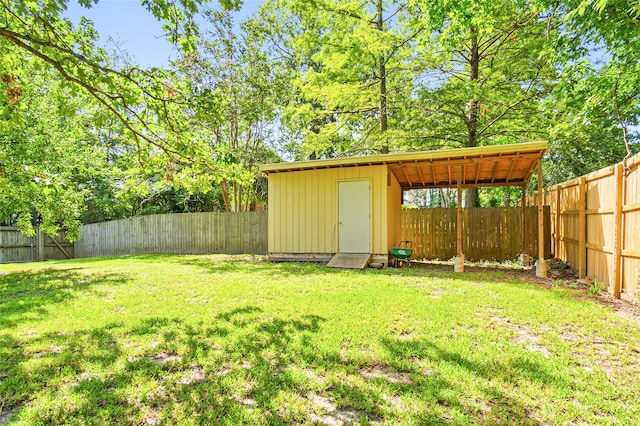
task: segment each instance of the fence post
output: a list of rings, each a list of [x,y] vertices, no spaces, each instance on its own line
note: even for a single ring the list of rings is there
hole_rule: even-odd
[[[560,186],[556,186],[556,198],[555,233],[555,238],[554,257],[559,259],[561,258],[560,251],[560,237],[561,215],[561,209],[560,205],[561,201],[561,190]]]
[[[37,261],[40,262],[45,260],[44,257],[45,246],[44,245],[44,235],[39,227],[37,228],[36,229],[36,243]]]
[[[456,224],[457,228],[456,249],[456,256],[454,264],[454,272],[464,272],[464,257],[462,243],[463,245],[462,214],[462,166],[458,166],[457,171],[457,217]]]
[[[542,165],[541,160],[538,160],[537,168],[538,180],[537,202],[538,224],[537,222],[538,230],[538,258],[536,270],[536,276],[546,278],[547,276],[547,265],[544,256],[544,210],[542,172]]]
[[[521,240],[520,257],[521,255],[520,261],[523,266],[529,266],[529,257],[527,252],[526,239],[526,210],[527,204],[526,187],[524,184],[521,188],[521,209],[520,213],[521,217],[521,226],[520,233]]]
[[[621,288],[622,248],[622,220],[623,198],[623,179],[624,173],[623,164],[620,163],[615,166],[616,192],[616,200],[614,210],[614,217],[615,225],[614,229],[613,266],[613,271],[611,281],[613,291],[611,292],[615,298],[620,298]]]
[[[586,177],[580,177],[579,186],[579,237],[578,270],[579,278],[583,278],[586,276],[587,268],[586,261],[587,263],[586,254],[586,235],[587,231],[586,214],[587,197],[586,188]]]

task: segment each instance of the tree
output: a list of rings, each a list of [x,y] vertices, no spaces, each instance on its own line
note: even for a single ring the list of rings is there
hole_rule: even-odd
[[[78,218],[83,210],[86,188],[79,184],[79,177],[94,174],[96,169],[103,166],[98,159],[102,157],[101,152],[104,148],[97,145],[98,140],[92,132],[92,122],[95,117],[88,113],[78,112],[82,107],[86,107],[91,101],[85,97],[71,93],[60,80],[59,76],[48,70],[28,69],[23,67],[24,76],[32,83],[20,91],[20,101],[3,103],[3,113],[0,117],[0,222],[17,224],[24,234],[34,235],[33,225],[38,224],[45,233],[54,236],[62,226],[68,230],[69,239],[77,239],[79,224]]]
[[[205,141],[217,163],[219,174],[211,176],[211,180],[219,185],[226,210],[236,212],[249,210],[250,202],[256,200],[256,181],[261,177],[257,166],[262,163],[280,161],[278,156],[267,144],[272,132],[271,128],[276,116],[279,101],[286,89],[284,82],[251,35],[243,31],[235,34],[232,16],[224,11],[207,10],[205,14],[209,30],[203,34],[197,45],[197,50],[188,54],[176,64],[188,87],[193,106],[192,126],[197,129],[198,137]]]
[[[82,90],[96,100],[99,106],[120,120],[126,128],[129,136],[139,143],[147,143],[171,154],[182,156],[192,153],[188,144],[183,144],[176,134],[185,130],[186,126],[180,126],[179,108],[175,108],[178,100],[174,88],[166,85],[167,73],[159,69],[143,70],[135,66],[113,67],[105,50],[96,46],[97,34],[89,20],[82,19],[78,27],[74,27],[70,22],[59,15],[66,6],[68,0],[39,0],[20,2],[0,0],[0,36],[6,53],[0,66],[2,73],[11,75],[21,88],[20,63],[24,57],[31,58],[41,66],[53,69],[60,74],[72,90]],[[169,39],[185,48],[191,47],[197,34],[193,19],[201,0],[182,0],[178,3],[153,0],[145,3],[148,10],[160,19],[165,20]],[[79,0],[80,4],[89,7],[96,2],[87,0]],[[171,123],[162,127],[158,125]]]
[[[428,37],[422,38],[422,53],[428,62],[429,70],[424,74],[418,89],[419,102],[412,118],[415,131],[414,146],[439,148],[511,143],[546,137],[544,117],[540,109],[540,102],[549,91],[550,84],[555,78],[553,55],[549,53],[550,39],[555,36],[540,12],[527,3],[512,1],[492,2],[476,1],[456,3],[444,0],[432,2],[415,1],[417,25],[423,25],[433,30]],[[477,206],[479,201],[477,190],[473,188],[465,191],[466,206]]]
[[[159,69],[144,70],[129,64],[114,65],[106,51],[96,45],[98,35],[90,21],[83,18],[77,28],[60,16],[69,0],[40,0],[22,1],[0,0],[0,85],[3,89],[0,98],[0,114],[3,118],[3,136],[1,158],[2,216],[18,213],[18,223],[24,232],[31,233],[31,218],[35,212],[41,217],[43,229],[50,233],[56,232],[59,222],[70,228],[70,238],[77,237],[77,218],[81,211],[82,187],[70,184],[67,166],[72,165],[80,166],[84,155],[91,156],[76,145],[74,139],[45,146],[44,134],[55,140],[59,123],[72,122],[74,116],[83,117],[111,116],[124,127],[124,136],[136,146],[136,160],[142,166],[165,168],[172,164],[186,164],[194,175],[205,169],[210,174],[216,172],[216,165],[189,126],[189,100],[182,95],[170,72]],[[179,0],[175,2],[160,0],[145,0],[141,2],[156,17],[164,21],[169,40],[187,50],[192,49],[198,33],[193,18],[204,0]],[[62,94],[73,99],[74,109],[57,103],[53,112],[38,106],[36,99],[38,90],[45,91],[51,98]],[[32,79],[33,74],[45,76],[48,82],[55,79],[55,85],[42,86],[42,79]],[[232,0],[219,0],[224,7],[237,7],[240,2]],[[41,123],[52,125],[36,135],[31,131]],[[80,5],[91,7],[98,0],[77,0]],[[78,99],[84,100],[80,105],[74,102]]]
[[[560,3],[560,10],[563,14],[564,36],[557,39],[557,45],[564,50],[562,66],[563,74],[544,108],[555,124],[551,133],[553,167],[548,174],[551,183],[557,183],[618,162],[640,150],[638,126],[640,122],[640,62],[637,47],[640,43],[640,3],[623,0],[601,0],[594,2],[579,0],[568,0]]]
[[[399,2],[363,1],[348,3],[330,0],[312,2],[290,0],[269,2],[261,9],[261,16],[275,31],[270,31],[267,25],[262,27],[275,47],[273,53],[292,69],[292,80],[296,95],[285,111],[287,124],[302,133],[305,153],[315,158],[320,156],[353,155],[375,151],[385,153],[398,146],[402,110],[412,90],[412,68],[411,45],[417,33],[410,31],[402,24],[407,19],[406,7]]]

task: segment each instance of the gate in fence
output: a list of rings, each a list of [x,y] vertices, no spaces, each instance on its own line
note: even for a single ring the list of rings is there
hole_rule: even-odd
[[[13,263],[37,261],[70,259],[74,257],[74,249],[73,244],[67,241],[64,232],[55,238],[50,237],[36,229],[36,235],[30,237],[20,233],[17,227],[7,226],[0,226],[0,263]]]

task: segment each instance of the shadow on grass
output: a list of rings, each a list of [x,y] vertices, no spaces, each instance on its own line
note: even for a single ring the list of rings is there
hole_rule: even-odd
[[[387,276],[391,279],[398,277],[416,277],[445,279],[474,282],[515,282],[526,281],[530,278],[535,279],[532,270],[527,270],[522,268],[489,264],[480,266],[474,265],[468,266],[462,274],[453,272],[453,266],[441,263],[413,262],[410,267],[377,269],[351,270],[330,268],[325,265],[308,262],[269,262],[265,256],[247,254],[235,255],[216,254],[212,255],[201,255],[150,254],[119,257],[129,262],[158,263],[166,263],[197,267],[210,274],[226,274],[233,273],[248,274],[255,273],[276,278],[284,278],[303,275],[323,275],[329,277],[337,274],[378,275]]]
[[[47,306],[53,304],[64,303],[79,297],[84,293],[89,292],[96,293],[94,285],[119,285],[127,282],[127,277],[120,274],[105,273],[97,274],[88,274],[80,272],[80,269],[48,269],[35,272],[16,272],[0,276],[0,328],[12,327],[18,324],[27,317],[32,320],[41,318],[47,314]]]
[[[154,424],[184,421],[200,423],[251,423],[266,419],[267,423],[283,423],[281,415],[277,413],[277,398],[283,389],[294,389],[283,371],[292,361],[298,343],[305,335],[318,333],[323,319],[317,316],[303,315],[297,318],[262,317],[262,309],[252,306],[244,306],[218,315],[213,322],[193,324],[178,319],[163,317],[146,318],[133,326],[113,323],[103,327],[64,334],[54,333],[21,339],[6,333],[0,335],[0,401],[5,410],[14,411],[16,419],[27,423],[54,424],[81,423],[85,421],[119,424]],[[131,350],[131,339],[145,346],[136,352]]]
[[[448,280],[478,284],[491,283],[506,283],[517,287],[546,292],[550,291],[552,287],[540,283],[540,279],[536,278],[534,269],[490,264],[478,266],[470,266],[466,268],[464,273],[457,273],[453,271],[453,266],[447,264],[418,262],[412,263],[410,267],[356,270],[334,269],[324,265],[305,262],[269,262],[263,256],[249,255],[217,255],[213,257],[205,256],[201,257],[185,256],[160,256],[163,261],[198,267],[212,274],[228,274],[232,273],[247,274],[258,274],[280,279],[308,275],[330,279],[335,275],[378,276],[388,277],[392,281],[402,278],[411,277],[426,279]],[[565,299],[574,296],[565,292],[556,292],[554,297]],[[148,259],[153,259],[156,255],[150,255]]]
[[[519,358],[505,361],[501,359],[498,363],[495,358],[484,358],[480,360],[473,360],[453,350],[448,349],[437,343],[424,340],[413,340],[389,338],[384,338],[381,342],[394,361],[393,365],[397,368],[405,368],[417,359],[423,360],[429,359],[465,370],[473,375],[487,380],[498,379],[503,382],[516,384],[524,379],[550,387],[567,387],[565,379],[552,370],[530,358]]]
[[[514,423],[535,424],[525,404],[504,393],[501,386],[524,380],[535,381],[547,386],[571,387],[532,360],[520,360],[502,363],[496,360],[479,362],[431,341],[385,338],[380,342],[390,361],[353,359],[341,352],[321,349],[323,316],[301,314],[290,317],[272,315],[255,306],[245,305],[218,314],[207,321],[194,322],[163,316],[142,319],[134,324],[117,323],[69,334],[53,333],[42,336],[19,338],[6,334],[0,335],[0,394],[4,408],[15,411],[14,417],[26,423],[59,424],[90,422],[117,424],[164,424],[185,423],[208,424],[336,424],[377,422],[424,424]],[[469,380],[479,401],[467,401],[466,385],[459,377]],[[455,380],[446,375],[444,365],[465,371]],[[418,365],[421,361],[437,367],[427,372]],[[489,385],[472,384],[476,377]]]
[[[268,262],[265,257],[252,255],[219,255],[214,257],[173,257],[170,262],[201,268],[209,273],[216,274],[239,273],[257,273],[279,278],[285,278],[293,276],[316,274],[330,275],[342,273],[344,271],[309,262]],[[355,273],[363,271],[351,271]]]
[[[320,274],[329,275],[345,273],[386,275],[391,277],[400,276],[415,276],[458,279],[462,280],[479,281],[506,279],[521,279],[527,277],[527,270],[519,267],[506,267],[498,265],[468,266],[463,274],[453,272],[453,267],[446,264],[436,263],[414,262],[410,267],[377,269],[367,268],[363,270],[352,269],[348,270],[331,268],[321,263],[303,262],[269,262],[264,256],[252,255],[216,255],[194,256],[158,255],[144,255],[131,258],[180,264],[202,268],[210,273],[222,274],[227,273],[245,273],[257,272],[282,277],[310,274]]]

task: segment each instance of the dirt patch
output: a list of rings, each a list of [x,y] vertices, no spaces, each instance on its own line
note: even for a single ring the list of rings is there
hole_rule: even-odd
[[[558,334],[558,338],[564,341],[569,343],[573,343],[579,341],[583,339],[579,334],[572,330],[567,329]]]
[[[536,334],[531,332],[526,328],[516,328],[516,334],[513,340],[515,343],[528,344],[538,343],[540,340],[540,336]]]
[[[387,405],[392,407],[400,411],[403,411],[407,409],[406,405],[402,402],[402,400],[399,396],[395,395],[389,395],[383,394],[382,397],[387,404]]]
[[[63,348],[59,346],[55,345],[51,345],[49,348],[49,352],[52,353],[59,354],[63,352]]]
[[[248,397],[244,398],[238,399],[238,402],[249,409],[253,409],[256,408],[257,404],[257,402],[255,399]]]
[[[557,260],[551,260],[549,263],[549,277],[545,278],[537,277],[535,268],[520,270],[513,270],[509,271],[509,275],[515,278],[520,279],[550,287],[556,287],[560,285],[576,290],[575,297],[580,300],[588,300],[610,308],[613,312],[622,317],[640,324],[640,305],[621,299],[617,299],[610,295],[604,292],[596,296],[588,294],[586,281],[577,279],[579,278],[569,267],[569,265]]]
[[[509,318],[497,316],[498,315],[490,315],[489,317],[493,322],[505,324],[511,329],[512,329],[515,334],[512,341],[525,346],[525,348],[531,351],[541,353],[546,358],[550,358],[550,353],[545,347],[540,344],[541,337],[529,326],[512,323]],[[545,327],[540,330],[543,331],[551,331],[550,327]]]
[[[453,293],[449,290],[442,288],[436,288],[438,289],[434,289],[428,296],[431,298],[437,299],[441,297],[443,295],[449,295]]]
[[[176,382],[177,384],[188,385],[194,383],[202,382],[206,380],[206,375],[203,368],[199,366],[196,366],[189,370],[185,376],[181,379]]]
[[[10,409],[2,408],[0,405],[0,425],[4,425],[9,423],[11,420],[15,411],[15,409]]]
[[[540,353],[546,358],[550,358],[550,352],[544,346],[539,343],[541,339],[539,335],[534,332],[531,327],[514,324],[511,323],[510,326],[515,331],[515,335],[513,339],[514,342],[520,344],[524,345],[527,350]]]
[[[234,255],[216,256],[215,259],[212,259],[212,262],[226,261],[237,261],[255,263],[269,263],[267,256],[246,254],[247,255]]]
[[[310,416],[311,421],[318,424],[334,426],[339,426],[353,424],[360,424],[360,419],[361,415],[366,416],[369,423],[371,424],[375,424],[379,423],[381,419],[373,415],[359,412],[353,408],[344,408],[338,409],[330,399],[316,394],[309,394],[306,398],[310,401],[318,408],[325,412],[322,414],[311,413]]]
[[[413,335],[411,333],[407,332],[403,332],[396,336],[400,340],[409,340],[413,339]]]
[[[201,306],[205,306],[209,304],[210,302],[208,298],[204,297],[190,297],[186,299],[187,302],[191,304],[196,304]]]
[[[141,422],[140,424],[149,425],[160,425],[163,421],[163,420],[159,413],[158,413],[154,411],[150,411],[144,418]]]
[[[538,352],[542,354],[545,358],[549,358],[550,356],[550,352],[544,346],[535,344],[530,344],[526,346],[527,349],[534,352]]]
[[[607,294],[603,294],[596,297],[589,297],[590,300],[594,300],[601,305],[611,308],[617,315],[640,324],[640,305],[633,304],[625,300],[615,298]]]
[[[316,374],[313,370],[306,368],[305,368],[301,370],[301,374],[309,380],[317,383],[321,383],[321,384],[325,383],[325,377],[321,375]]]
[[[365,370],[362,371],[361,374],[364,378],[371,379],[383,379],[389,383],[398,384],[412,384],[413,380],[409,376],[407,373],[399,372],[384,367],[382,368],[377,368]]]
[[[231,373],[232,371],[232,369],[228,367],[224,367],[216,371],[215,375],[221,377],[225,376]]]
[[[509,324],[511,323],[509,319],[509,318],[497,316],[498,315],[490,315],[489,318],[494,322],[505,323]]]
[[[180,361],[183,358],[175,352],[170,351],[168,352],[161,352],[153,356],[151,359],[152,362],[158,365],[164,365],[170,362]]]
[[[491,404],[491,400],[487,401],[477,398],[469,396],[461,396],[460,401],[461,405],[463,406],[470,412],[482,413],[484,415],[488,415],[492,411]]]
[[[506,271],[517,271],[528,270],[530,267],[523,267],[515,263],[499,263],[491,261],[492,262],[472,262],[468,260],[465,260],[465,272],[475,272],[473,273],[486,272],[489,270]],[[411,266],[415,267],[427,268],[431,271],[441,271],[448,272],[453,270],[454,262],[451,260],[411,260]]]

